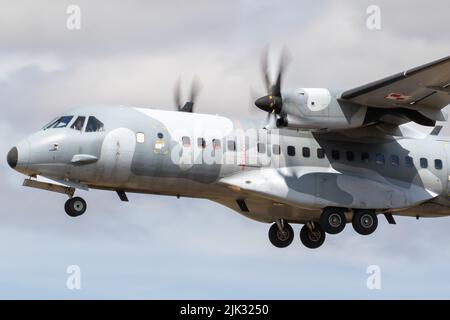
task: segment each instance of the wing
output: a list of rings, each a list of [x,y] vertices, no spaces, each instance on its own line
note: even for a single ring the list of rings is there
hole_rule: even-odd
[[[374,82],[344,92],[341,96],[341,100],[368,106],[367,122],[379,120],[384,117],[391,120],[385,122],[396,123],[391,119],[397,117],[398,123],[413,121],[423,125],[434,125],[436,121],[446,121],[448,116],[440,110],[450,103],[450,56],[428,64],[408,70]],[[400,119],[407,120],[402,122]]]

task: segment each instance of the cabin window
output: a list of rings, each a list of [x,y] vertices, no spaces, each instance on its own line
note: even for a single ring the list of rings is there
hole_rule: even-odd
[[[366,152],[362,152],[361,155],[361,161],[364,163],[369,163],[370,161],[370,157],[369,153]]]
[[[347,151],[346,153],[346,157],[347,161],[354,161],[355,157],[355,156],[354,152],[351,151]]]
[[[296,152],[295,147],[293,146],[288,146],[287,149],[287,154],[290,156],[295,156]]]
[[[266,151],[266,145],[263,143],[258,143],[257,145],[257,149],[258,153],[265,153]]]
[[[423,168],[427,168],[428,166],[428,160],[425,158],[420,158],[420,167]]]
[[[405,159],[405,165],[408,167],[413,167],[414,165],[413,158],[409,156],[406,156]]]
[[[322,159],[325,157],[325,150],[321,148],[318,148],[317,151],[317,158]]]
[[[186,136],[183,136],[182,139],[182,143],[183,147],[189,148],[190,146],[191,148],[191,142],[190,137]]]
[[[383,154],[378,153],[377,155],[376,153],[376,156],[375,161],[377,165],[384,165],[385,163],[385,158]]]
[[[275,155],[279,155],[280,153],[280,146],[281,145],[276,144],[272,145],[272,153]]]
[[[302,153],[303,157],[308,158],[310,157],[310,148],[306,147],[303,147],[302,149]]]
[[[221,141],[218,139],[213,139],[212,142],[213,142],[213,146],[214,150],[217,150],[221,149]]]
[[[75,121],[70,128],[76,130],[81,131],[83,128],[85,121],[86,117],[84,116],[79,116]]]
[[[435,169],[440,170],[444,167],[443,166],[442,160],[438,159],[435,159],[434,164],[435,162]]]
[[[206,146],[206,142],[204,138],[199,138],[198,137],[197,142],[198,147],[203,148],[207,147]]]
[[[95,117],[94,116],[90,116],[86,127],[86,132],[99,132],[104,131],[104,124]]]
[[[235,151],[236,149],[236,144],[234,140],[231,140],[227,141],[227,147],[228,151]]]
[[[400,163],[399,158],[397,155],[391,155],[390,158],[391,165],[395,167],[398,167]]]
[[[145,134],[141,132],[137,132],[136,135],[136,139],[137,143],[143,144],[145,141]]]
[[[332,150],[332,159],[335,160],[339,160],[340,158],[340,154],[339,150]]]

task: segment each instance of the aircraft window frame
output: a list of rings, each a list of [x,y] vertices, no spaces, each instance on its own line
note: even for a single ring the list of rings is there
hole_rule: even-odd
[[[311,154],[310,149],[309,147],[303,147],[302,150],[302,156],[305,158],[310,158]]]
[[[103,132],[105,131],[104,124],[104,123],[94,116],[89,116],[86,126],[85,131],[87,133],[94,133]],[[92,129],[89,128],[90,123],[91,121],[95,121],[95,127],[92,127]]]
[[[361,155],[361,162],[366,163],[370,163],[370,154],[367,152],[362,152]]]
[[[423,157],[421,158],[420,159],[420,167],[424,169],[428,168],[428,159]]]
[[[296,150],[295,146],[287,146],[287,152],[288,156],[291,156],[292,157],[296,155]]]
[[[145,134],[142,132],[136,132],[136,142],[140,144],[146,143],[145,142]]]
[[[316,155],[317,153],[317,158],[320,159],[326,158],[325,157],[325,149],[321,148],[317,148]]]
[[[346,151],[346,160],[350,162],[353,162],[355,159],[355,153],[352,151]]]
[[[395,155],[390,155],[390,162],[391,166],[396,167],[400,166],[400,160],[399,156]]]
[[[340,151],[336,149],[335,149],[331,151],[331,156],[333,161],[334,160],[339,161],[340,159]]]
[[[63,116],[59,117],[45,127],[44,130],[53,128],[55,129],[59,129],[66,128],[72,121],[74,117],[75,116],[69,115],[71,116]],[[62,119],[67,120],[67,122],[63,122]],[[64,124],[62,125],[60,127],[60,124]]]
[[[235,140],[228,140],[227,143],[227,150],[230,151],[236,151],[236,144]]]
[[[191,146],[191,140],[189,136],[184,136],[181,138],[182,146],[186,148],[190,148]]]
[[[61,118],[62,117],[57,117],[55,118],[51,121],[46,124],[46,125],[42,127],[42,131],[43,130],[49,129],[52,125],[54,125],[55,122]]]
[[[441,159],[435,159],[434,162],[434,166],[436,170],[442,170],[443,168],[443,163]]]
[[[375,163],[380,166],[384,166],[385,164],[385,158],[384,154],[381,153],[377,153],[375,156]]]
[[[198,137],[197,140],[197,146],[200,148],[205,149],[206,147],[206,140],[202,137]]]
[[[75,121],[74,121],[70,127],[71,129],[76,130],[82,132],[86,123],[86,116],[78,116]],[[80,119],[81,119],[81,127],[77,128],[75,126]]]
[[[414,167],[414,161],[412,157],[410,156],[405,156],[405,166],[408,167]]]
[[[267,149],[266,151],[266,144],[262,142],[258,142],[256,145],[256,149],[258,152],[259,153],[266,153]]]
[[[221,150],[221,140],[219,139],[213,139],[212,141],[213,149],[216,150]]]
[[[281,148],[279,144],[273,144],[272,147],[272,153],[275,155],[280,155],[281,153]]]

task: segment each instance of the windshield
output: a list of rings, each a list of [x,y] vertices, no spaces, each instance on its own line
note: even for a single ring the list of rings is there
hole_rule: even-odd
[[[44,130],[51,128],[63,128],[67,126],[70,122],[72,120],[73,116],[63,116],[51,122],[51,123],[44,127]]]

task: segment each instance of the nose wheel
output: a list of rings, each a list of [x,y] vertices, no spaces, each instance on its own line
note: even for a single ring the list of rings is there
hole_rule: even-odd
[[[66,201],[65,206],[65,210],[67,214],[71,217],[76,217],[81,215],[84,214],[87,208],[87,204],[85,200],[80,197],[75,197]]]

